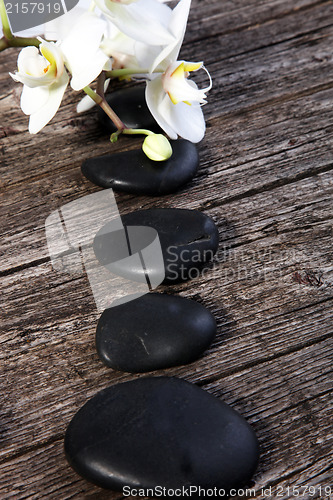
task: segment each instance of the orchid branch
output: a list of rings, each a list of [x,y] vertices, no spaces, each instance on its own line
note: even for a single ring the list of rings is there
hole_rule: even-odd
[[[13,34],[11,30],[8,16],[5,5],[4,0],[0,0],[0,17],[4,36],[0,40],[0,52],[10,47],[22,47],[33,46],[38,47],[41,42],[37,38],[33,37],[17,37]]]
[[[103,97],[96,92],[88,86],[87,86],[83,88],[84,92],[92,99],[93,99],[95,103],[101,107],[105,113],[106,113],[117,128],[117,130],[121,133],[125,128],[126,130],[126,126],[118,116],[109,105],[104,97]]]
[[[106,78],[114,78],[128,76],[135,74],[145,74],[149,73],[149,69],[133,68],[123,68],[125,69],[120,69],[107,71],[105,72]]]
[[[105,74],[107,78],[112,78],[123,77],[132,75],[137,74],[149,74],[150,70],[149,69],[135,68],[126,68],[122,69],[119,69],[107,71],[106,70]],[[154,73],[163,73],[163,71],[155,70]]]
[[[141,129],[125,128],[123,129],[119,129],[115,132],[111,134],[110,139],[111,143],[116,143],[120,134],[129,135],[147,135],[145,136],[155,135],[155,133],[147,129]]]
[[[97,80],[97,86],[96,93],[104,99],[104,84],[106,79],[105,76],[105,72],[101,72]]]
[[[41,42],[41,41],[34,37],[28,38],[30,37],[21,37],[13,36],[13,38],[9,39],[8,40],[5,36],[0,39],[0,52],[3,51],[8,48],[13,47],[23,47],[34,46],[38,48]]]
[[[14,37],[14,36],[11,31],[9,20],[5,5],[4,0],[0,0],[0,15],[4,37],[4,38],[8,40],[8,41]]]
[[[123,134],[132,135],[145,135],[149,136],[150,135],[154,135],[154,132],[151,131],[146,129],[139,129],[125,128],[122,132]]]

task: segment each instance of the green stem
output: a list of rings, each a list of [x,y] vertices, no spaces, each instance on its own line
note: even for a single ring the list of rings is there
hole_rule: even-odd
[[[0,39],[0,52],[8,48],[13,47],[23,47],[32,46],[39,47],[39,46],[41,42],[36,38],[18,37],[14,36],[13,38],[9,39],[5,36]]]
[[[105,99],[106,98],[102,97],[94,91],[91,87],[88,86],[83,88],[84,92],[92,99],[93,99],[96,104],[98,104],[109,117],[120,132],[127,128],[125,125],[122,121],[109,105]]]
[[[126,68],[122,69],[117,69],[105,72],[106,78],[110,78],[114,77],[115,78],[120,77],[124,77],[135,74],[146,74],[150,73],[149,69],[135,68]],[[161,73],[164,71],[154,71],[154,73]]]
[[[19,37],[15,36],[10,40],[9,41],[9,46],[12,47],[21,47],[34,46],[38,48],[41,43],[41,41],[34,37]]]
[[[151,135],[155,135],[154,132],[151,131],[146,129],[135,129],[125,128],[122,132],[123,134],[132,135],[147,135],[147,136]]]
[[[4,37],[8,40],[12,39],[13,37],[11,30],[7,13],[5,5],[4,0],[0,0],[0,15]]]
[[[117,142],[119,136],[123,131],[119,129],[115,132],[111,134],[110,138],[110,142],[113,143]]]
[[[125,69],[119,69],[108,71],[105,72],[105,74],[106,78],[110,78],[114,77],[114,78],[131,75],[136,74],[144,74],[149,73],[149,70],[147,69],[136,68],[132,69],[128,68],[123,68]]]
[[[0,52],[4,50],[9,47],[7,39],[4,37],[3,36],[0,40]]]
[[[117,142],[118,138],[120,134],[131,135],[144,135],[148,136],[151,135],[155,135],[155,133],[149,130],[145,129],[140,129],[122,128],[124,129],[119,129],[111,135],[110,140],[113,143]]]

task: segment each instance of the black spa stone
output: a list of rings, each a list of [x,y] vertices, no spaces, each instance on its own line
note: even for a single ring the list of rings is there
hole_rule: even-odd
[[[214,488],[227,491],[240,488],[248,484],[257,467],[259,452],[257,439],[253,430],[243,418],[228,405],[196,386],[177,378],[157,377],[147,377],[112,386],[99,392],[80,409],[69,424],[65,437],[65,452],[70,465],[84,478],[104,488],[119,491],[125,486],[132,488],[153,488],[157,486],[175,489],[194,485],[209,489]]]
[[[99,230],[94,239],[93,245],[95,254],[99,262],[115,274],[137,282],[145,282],[145,272],[148,275],[150,282],[154,284],[153,288],[160,283],[161,267],[164,277],[163,284],[172,284],[190,279],[197,278],[204,263],[210,260],[217,251],[219,236],[217,227],[211,218],[204,214],[195,210],[167,208],[151,209],[132,212],[121,217],[129,241],[130,251],[128,248],[125,237],[121,238],[121,231],[112,232],[112,223],[108,223]],[[158,248],[152,245],[158,233],[162,253],[161,257],[162,263],[158,258]],[[135,254],[140,256],[131,260],[124,257]],[[144,261],[145,269],[143,269],[142,260]],[[147,252],[148,247],[152,249]]]
[[[93,183],[104,188],[111,188],[117,191],[121,191],[141,195],[150,195],[155,196],[173,193],[192,179],[196,173],[199,163],[199,157],[195,145],[188,141],[181,139],[176,141],[171,141],[173,152],[172,156],[168,160],[160,162],[152,161],[144,154],[142,150],[132,150],[99,157],[91,158],[83,162],[82,167],[82,172],[85,177]]]
[[[141,128],[151,130],[155,132],[160,132],[160,128],[150,112],[146,103],[145,96],[145,87],[136,87],[134,88],[122,89],[106,95],[107,102],[128,128]],[[116,128],[110,119],[101,108],[98,107],[97,111],[99,120],[104,130],[108,133],[112,133],[116,131]]]
[[[129,372],[143,372],[166,368],[191,362],[198,358],[211,343],[216,333],[216,322],[210,311],[197,302],[181,297],[164,294],[150,293],[134,300],[106,309],[101,316],[98,323],[96,335],[96,346],[99,357],[106,365],[114,369]]]

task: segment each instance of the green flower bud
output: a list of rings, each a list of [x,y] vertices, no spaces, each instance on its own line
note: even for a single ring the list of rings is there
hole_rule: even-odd
[[[142,148],[147,157],[154,161],[164,161],[171,157],[172,153],[172,148],[170,143],[164,135],[160,134],[152,134],[147,136],[143,143]]]

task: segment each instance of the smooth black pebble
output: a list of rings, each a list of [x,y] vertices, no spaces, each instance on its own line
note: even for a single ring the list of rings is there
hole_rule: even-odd
[[[159,377],[147,377],[115,385],[103,390],[87,402],[72,419],[65,436],[65,450],[68,461],[77,472],[86,479],[104,488],[119,491],[125,486],[136,488],[152,488],[159,486],[170,488],[180,488],[192,485],[228,490],[245,486],[251,479],[257,466],[259,455],[258,441],[253,430],[237,412],[223,402],[196,386],[177,378]]]
[[[111,188],[117,191],[121,191],[141,195],[150,195],[155,196],[173,193],[192,179],[196,173],[199,163],[199,156],[195,145],[190,142],[183,139],[175,141],[171,141],[173,152],[172,156],[166,161],[158,162],[150,160],[141,150],[132,150],[99,157],[91,158],[83,162],[81,170],[84,176],[93,183],[104,188]]]
[[[115,274],[137,282],[143,282],[145,271],[152,283],[159,284],[158,278],[164,265],[164,284],[172,284],[190,279],[197,278],[204,263],[212,259],[217,250],[219,238],[218,230],[212,219],[206,215],[196,210],[169,208],[162,208],[137,211],[121,216],[121,219],[129,240],[130,251],[123,245],[121,235],[112,231],[113,223],[109,223],[102,227],[94,239],[93,246],[96,257],[99,262]],[[144,254],[143,250],[149,247],[156,236],[157,231],[162,251],[162,264],[160,265],[156,250]],[[140,252],[145,265],[144,272],[141,259],[134,259],[130,262],[125,257]],[[132,232],[137,237],[129,239]]]
[[[156,121],[150,112],[145,100],[145,87],[137,87],[118,90],[106,95],[107,102],[128,128],[141,128],[151,130],[155,132],[160,132],[161,130]],[[109,133],[113,133],[117,130],[114,124],[101,108],[97,107],[98,118],[104,130],[105,130]]]
[[[129,372],[143,372],[166,368],[191,362],[198,358],[211,343],[216,333],[216,322],[210,311],[200,304],[196,302],[182,297],[163,294],[150,293],[134,300],[106,309],[101,316],[98,323],[96,335],[96,346],[99,357],[106,365],[114,369]]]

